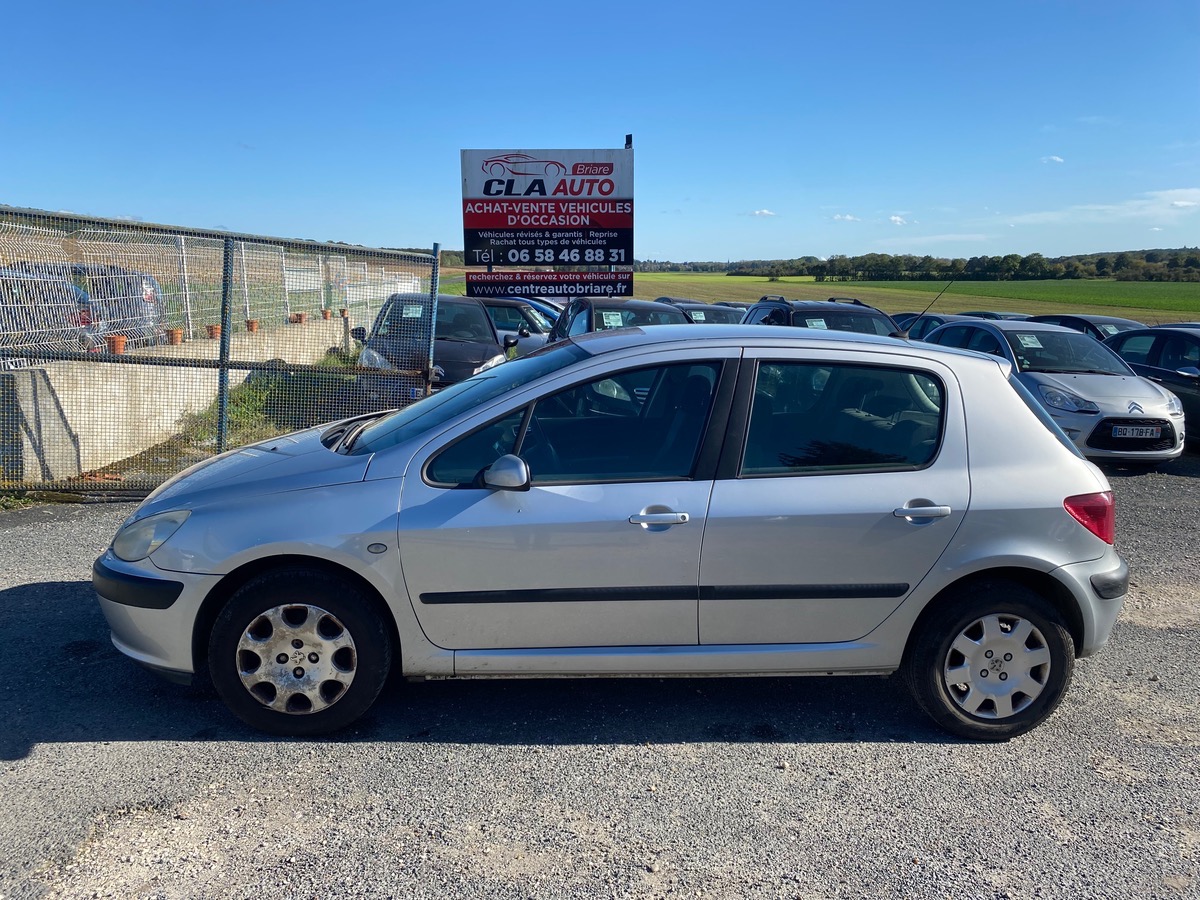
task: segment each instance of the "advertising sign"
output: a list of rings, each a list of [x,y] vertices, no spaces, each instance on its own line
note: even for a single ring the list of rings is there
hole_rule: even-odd
[[[477,297],[500,296],[541,296],[566,300],[579,296],[633,297],[633,272],[543,272],[505,271],[501,272],[466,272],[467,296]]]
[[[465,265],[469,266],[631,265],[633,261],[633,149],[609,150],[461,150]]]

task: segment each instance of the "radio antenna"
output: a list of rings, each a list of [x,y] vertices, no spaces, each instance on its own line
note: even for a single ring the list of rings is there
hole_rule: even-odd
[[[955,281],[952,279],[946,286],[942,288],[929,304],[916,316],[913,317],[902,329],[890,336],[908,340],[910,328],[924,315],[926,314]]]

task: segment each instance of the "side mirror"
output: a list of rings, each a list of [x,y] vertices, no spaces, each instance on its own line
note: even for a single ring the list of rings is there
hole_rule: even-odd
[[[503,346],[506,351],[517,346],[519,342],[519,336],[509,333],[504,336],[503,341]],[[524,336],[528,336],[528,332],[525,332]]]
[[[1193,366],[1187,366],[1177,370],[1179,374],[1183,375],[1187,377],[1200,379],[1200,368]]]
[[[528,326],[521,326],[518,330],[518,335],[523,338],[530,336],[530,331]]]
[[[519,457],[511,454],[507,454],[497,459],[484,473],[483,482],[485,486],[496,490],[527,491],[530,486],[530,475],[527,463]]]
[[[366,343],[366,330],[364,326],[356,326],[351,329],[350,333],[352,338],[362,343]]]

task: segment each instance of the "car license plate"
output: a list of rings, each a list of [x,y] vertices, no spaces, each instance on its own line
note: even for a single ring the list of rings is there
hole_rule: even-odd
[[[1159,438],[1161,435],[1161,428],[1157,426],[1152,427],[1136,426],[1113,426],[1112,435],[1115,438]]]

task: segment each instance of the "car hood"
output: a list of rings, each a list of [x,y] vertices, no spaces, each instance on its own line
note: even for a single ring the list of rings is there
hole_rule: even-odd
[[[472,341],[440,338],[434,341],[433,362],[444,374],[435,380],[440,383],[451,383],[470,377],[478,367],[491,358],[504,353],[503,348],[497,343],[489,341]],[[367,343],[368,347],[384,356],[390,363],[398,368],[425,368],[425,361],[418,356],[424,352],[424,347],[418,347],[411,340],[371,337]]]
[[[1062,389],[1094,402],[1106,410],[1117,410],[1123,414],[1128,414],[1128,403],[1135,402],[1139,403],[1147,414],[1152,408],[1167,404],[1169,397],[1168,392],[1149,380],[1140,376],[1048,373],[1022,373],[1033,385],[1044,384]]]
[[[139,508],[138,518],[171,509],[191,508],[235,494],[244,499],[248,493],[262,495],[362,481],[372,455],[345,455],[336,453],[321,444],[321,434],[330,426],[324,425],[239,448],[200,462],[169,480],[152,492]]]

